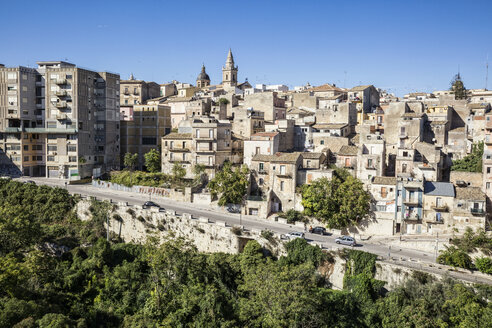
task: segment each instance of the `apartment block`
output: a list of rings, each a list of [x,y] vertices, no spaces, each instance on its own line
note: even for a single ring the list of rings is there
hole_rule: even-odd
[[[119,75],[105,72],[97,72],[79,68],[73,64],[61,61],[38,62],[38,68],[14,67],[16,68],[0,67],[0,132],[1,164],[6,174],[12,173],[14,166],[22,175],[77,179],[99,175],[119,166]]]
[[[144,165],[144,154],[148,152],[152,149],[158,149],[161,144],[161,138],[171,132],[171,110],[170,106],[164,105],[157,102],[150,102],[147,104],[133,106],[133,114],[131,120],[121,120],[121,144],[120,163],[123,164],[123,158],[126,153],[138,154],[138,168],[142,169]]]

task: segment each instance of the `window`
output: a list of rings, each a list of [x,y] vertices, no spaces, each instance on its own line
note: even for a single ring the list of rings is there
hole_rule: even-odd
[[[376,207],[377,211],[382,212],[386,212],[386,205],[377,205]]]
[[[397,206],[397,212],[401,212],[401,206]]]
[[[67,151],[70,152],[74,152],[78,151],[76,149],[76,145],[67,145]]]
[[[407,171],[407,165],[408,164],[404,163],[402,165],[402,173],[406,173]]]
[[[36,155],[38,156],[32,156],[32,161],[42,161],[42,156]]]
[[[200,138],[200,131],[198,128],[196,131],[196,138]]]
[[[285,165],[281,165],[280,168],[280,173],[281,175],[285,175]]]
[[[320,145],[324,145],[324,140],[321,140],[320,143]]]
[[[128,103],[128,99],[124,99],[126,100],[124,102],[126,106]]]
[[[174,147],[174,141],[170,141],[170,149],[173,149]]]
[[[51,162],[55,161],[55,156],[47,156],[47,161],[51,161]]]
[[[29,156],[24,156],[24,160],[25,162],[29,161]],[[34,156],[33,155],[33,157],[34,157]]]
[[[213,138],[214,137],[214,133],[213,129],[209,129],[209,138]]]
[[[256,155],[260,154],[260,147],[256,147],[255,152],[255,154],[258,154]]]
[[[260,162],[259,165],[259,171],[264,171],[264,163]]]
[[[78,127],[81,131],[83,128],[83,123],[81,122],[80,121]]]
[[[262,179],[261,177],[259,180],[259,185],[263,185],[264,181],[263,177]]]
[[[42,145],[32,145],[32,150],[42,150]]]
[[[280,191],[284,191],[284,181],[281,181],[280,184]]]
[[[387,191],[386,187],[381,187],[381,196],[382,198],[386,198],[387,196]]]
[[[182,160],[185,161],[186,161],[186,153],[183,153],[182,156]]]
[[[157,144],[157,140],[156,137],[142,137],[142,144],[145,145],[155,145]]]
[[[491,172],[491,167],[487,167],[487,174],[490,174]]]
[[[134,100],[134,104],[137,104],[137,100]]]
[[[170,153],[170,158],[169,156],[171,162],[172,160],[173,162],[174,154],[175,153]]]
[[[368,159],[367,166],[370,168],[374,167],[373,166],[372,159]]]
[[[185,149],[186,147],[186,141],[183,141],[182,144],[182,148]]]
[[[24,151],[28,151],[29,150],[29,146],[28,145],[24,145],[23,148]]]
[[[47,148],[48,151],[57,151],[57,145],[48,145]]]
[[[69,162],[77,162],[77,156],[69,156]]]
[[[212,156],[209,156],[208,160],[208,164],[209,166],[213,165],[213,161]]]
[[[490,184],[491,186],[490,182],[487,182],[486,185],[486,189],[490,189]]]

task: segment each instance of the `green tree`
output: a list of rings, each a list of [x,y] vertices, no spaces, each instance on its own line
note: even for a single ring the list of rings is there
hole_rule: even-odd
[[[150,151],[145,154],[144,153],[145,165],[146,167],[148,172],[155,173],[160,172],[161,168],[160,158],[160,154],[157,149],[151,149]]]
[[[304,213],[309,216],[313,216],[321,220],[331,228],[343,228],[355,224],[368,215],[370,207],[370,195],[364,190],[362,182],[352,176],[345,170],[338,169],[333,172],[332,179],[323,178],[315,180],[311,185],[305,185],[302,190],[302,204],[305,210]]]
[[[460,249],[453,246],[449,246],[445,250],[441,250],[437,260],[438,263],[466,269],[472,269],[473,265],[471,257],[467,253]]]
[[[464,158],[453,161],[451,168],[452,171],[478,172],[482,172],[482,160],[484,148],[484,142],[480,142],[472,145],[472,152],[464,157]]]
[[[492,259],[488,257],[480,257],[475,260],[475,267],[480,271],[487,274],[492,274]]]
[[[459,100],[462,99],[466,99],[467,95],[466,94],[467,90],[466,89],[459,73],[452,79],[451,84],[450,91],[454,91],[455,99]]]
[[[228,99],[224,98],[220,98],[219,100],[219,104],[223,104],[226,105],[230,103]]]
[[[138,155],[137,153],[133,154],[127,152],[124,156],[124,166],[131,171],[133,171],[135,168],[138,162]]]
[[[240,204],[247,191],[249,170],[244,164],[241,168],[238,167],[234,168],[230,162],[225,162],[222,170],[218,171],[213,179],[209,182],[208,186],[214,198],[215,197],[219,196],[218,204],[221,206],[228,204]]]
[[[186,173],[186,169],[182,167],[181,163],[175,162],[172,168],[172,174],[175,181],[178,181],[185,177]]]

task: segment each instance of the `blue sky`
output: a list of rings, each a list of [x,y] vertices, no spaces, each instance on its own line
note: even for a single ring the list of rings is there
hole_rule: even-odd
[[[132,71],[137,78],[163,83],[174,79],[194,83],[203,62],[213,83],[219,83],[228,48],[232,48],[239,71],[239,80],[247,78],[252,83],[286,84],[291,87],[309,82],[314,86],[328,82],[348,87],[360,84],[373,84],[401,95],[413,91],[430,91],[449,88],[449,83],[459,67],[467,88],[485,88],[485,64],[488,53],[492,63],[492,26],[488,17],[492,12],[492,1],[320,1],[125,1],[17,1],[2,1],[0,62],[8,66],[34,66],[38,60],[67,60],[83,67],[120,73],[126,79]],[[492,70],[489,85],[492,90]]]

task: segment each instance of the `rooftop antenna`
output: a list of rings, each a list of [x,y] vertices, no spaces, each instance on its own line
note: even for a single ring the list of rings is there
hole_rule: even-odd
[[[488,86],[488,65],[489,67],[488,62],[488,55],[487,53],[486,66],[486,73],[485,86],[485,90],[487,90]]]

